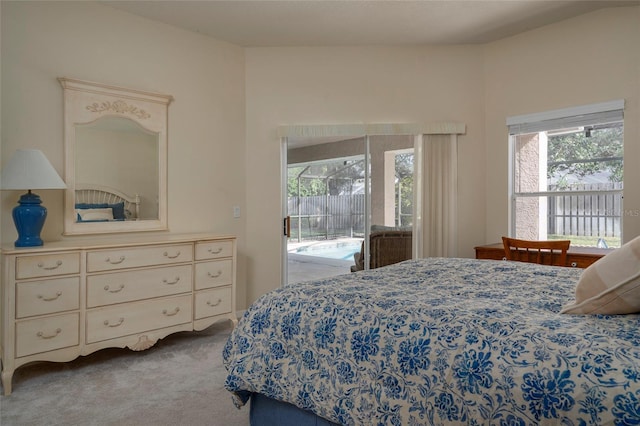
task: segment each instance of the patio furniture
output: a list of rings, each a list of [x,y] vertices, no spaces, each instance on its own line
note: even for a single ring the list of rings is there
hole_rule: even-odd
[[[373,269],[407,260],[412,258],[412,232],[404,230],[386,230],[384,231],[375,231],[370,234],[370,269]],[[354,254],[355,265],[351,266],[351,271],[354,272],[364,269],[364,240],[360,251]]]

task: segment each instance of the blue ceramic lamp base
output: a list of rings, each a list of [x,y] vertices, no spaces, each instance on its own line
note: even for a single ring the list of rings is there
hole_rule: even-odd
[[[18,238],[15,242],[15,247],[27,247],[42,246],[43,242],[40,236],[41,231],[45,222],[47,214],[47,209],[41,205],[41,201],[40,197],[29,190],[28,193],[22,195],[19,200],[19,204],[13,210],[13,218],[18,234]]]

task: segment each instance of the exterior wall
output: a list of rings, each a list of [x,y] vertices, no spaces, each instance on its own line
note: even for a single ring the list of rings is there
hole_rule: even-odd
[[[517,156],[515,163],[514,190],[524,192],[538,192],[540,185],[539,172],[539,133],[518,136],[517,139],[515,149]],[[522,198],[516,201],[517,205],[518,217],[516,224],[515,237],[523,239],[535,240],[540,238],[540,216],[539,214],[540,202],[539,198]]]
[[[371,163],[371,223],[379,225],[394,226],[395,212],[395,156],[391,155],[387,155],[390,151],[414,147],[413,136],[372,136],[370,139]]]

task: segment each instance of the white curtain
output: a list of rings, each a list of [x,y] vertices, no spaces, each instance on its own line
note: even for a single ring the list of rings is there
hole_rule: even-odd
[[[277,134],[278,138],[287,137],[291,138],[306,137],[331,137],[335,136],[356,137],[363,137],[367,135],[374,135],[378,136],[387,135],[409,135],[464,134],[466,131],[466,124],[457,122],[431,122],[427,123],[362,123],[340,124],[300,125],[284,125],[278,127]]]
[[[422,257],[454,257],[458,256],[457,206],[457,134],[433,134],[423,136],[423,164],[424,182],[423,205],[422,213],[423,238]]]

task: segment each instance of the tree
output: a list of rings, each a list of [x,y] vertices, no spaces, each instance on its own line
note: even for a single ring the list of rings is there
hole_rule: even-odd
[[[304,176],[305,167],[290,167],[288,170],[288,181],[287,179],[288,193],[288,197],[294,197],[299,195],[303,197],[319,195],[323,195],[325,192],[324,180],[317,178],[308,178]],[[301,178],[299,179],[300,174],[303,173]]]
[[[401,193],[400,201],[396,196],[396,212],[400,213],[413,212],[413,171],[414,153],[397,154],[395,163],[397,190]],[[412,216],[400,216],[400,226],[410,226],[412,222]]]
[[[319,162],[311,165],[303,166],[294,166],[288,168],[288,196],[290,197],[299,195],[304,197],[322,195],[326,195],[328,190],[328,195],[337,195],[349,192],[352,184],[355,181],[363,179],[364,175],[364,161],[360,160],[350,161],[340,160],[329,162]],[[300,194],[298,194],[298,183],[300,186]]]
[[[548,137],[548,162],[547,177],[555,179],[560,187],[567,187],[571,176],[582,178],[604,172],[608,173],[609,182],[621,182],[623,175],[623,165],[622,161],[623,147],[623,130],[622,123],[615,123],[611,126],[588,129],[584,132],[578,132]]]

